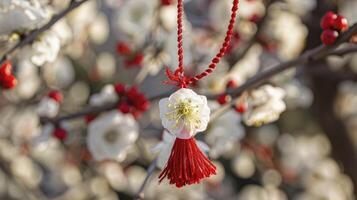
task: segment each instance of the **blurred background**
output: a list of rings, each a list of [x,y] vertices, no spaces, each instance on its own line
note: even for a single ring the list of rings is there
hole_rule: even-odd
[[[340,56],[331,56],[321,61],[309,62],[278,74],[264,83],[283,90],[286,109],[269,123],[258,127],[247,125],[247,116],[232,108],[211,123],[206,131],[197,135],[197,139],[206,145],[206,152],[217,167],[219,173],[199,184],[178,189],[166,183],[158,184],[158,176],[162,162],[160,155],[172,139],[164,133],[159,117],[158,100],[162,97],[169,96],[174,87],[161,83],[166,79],[164,70],[166,66],[174,70],[177,66],[176,31],[176,0],[87,0],[67,14],[30,44],[18,49],[9,57],[18,83],[13,90],[1,90],[0,103],[0,200],[20,199],[25,200],[37,199],[74,200],[98,199],[103,200],[129,199],[178,200],[182,199],[271,200],[356,200],[357,182],[357,53]],[[229,51],[212,75],[196,84],[193,89],[199,93],[210,97],[209,104],[212,110],[220,109],[216,97],[224,92],[227,84],[241,85],[256,74],[278,63],[285,62],[300,56],[304,51],[320,46],[320,20],[327,11],[333,11],[346,17],[351,26],[357,21],[357,0],[240,0],[237,21]],[[184,32],[185,66],[186,73],[192,75],[206,67],[221,45],[230,16],[231,0],[185,0]],[[46,24],[52,17],[79,1],[73,0],[0,0],[0,55],[4,55],[11,47],[30,33]],[[135,85],[146,98],[143,102],[151,107],[124,115],[126,106],[111,106],[117,99],[114,83],[121,83],[128,88]],[[267,106],[261,112],[273,109]]]

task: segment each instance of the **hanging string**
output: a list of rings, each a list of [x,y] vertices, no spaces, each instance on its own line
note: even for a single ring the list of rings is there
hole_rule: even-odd
[[[233,5],[231,11],[232,11],[230,20],[224,41],[219,51],[216,55],[211,61],[211,62],[206,70],[190,79],[188,83],[187,81],[187,84],[191,84],[203,78],[212,73],[216,66],[220,61],[221,59],[225,54],[230,43],[233,32],[234,26],[236,19],[237,12],[238,10],[238,6],[239,0],[234,0],[233,3]]]
[[[182,21],[183,13],[183,0],[178,0],[177,9],[177,38],[178,46],[177,44],[178,50],[178,66],[177,73],[178,73],[183,76],[184,76],[183,62],[184,58],[183,41],[183,25]]]
[[[208,68],[199,74],[191,78],[184,76],[184,68],[183,63],[184,59],[183,44],[183,32],[182,17],[184,12],[183,9],[183,0],[178,0],[177,9],[178,13],[177,14],[177,31],[178,53],[178,60],[179,64],[177,68],[173,74],[167,67],[166,70],[166,74],[170,81],[166,81],[167,84],[175,84],[181,88],[185,88],[212,73],[215,69],[217,65],[225,54],[230,43],[233,32],[234,26],[236,19],[238,8],[239,0],[233,0],[233,5],[231,9],[231,14],[229,23],[224,41],[219,51],[208,66]]]
[[[184,11],[183,10],[183,0],[178,0],[177,7],[177,40],[178,46],[177,44],[178,50],[178,66],[173,75],[169,68],[166,68],[166,74],[170,81],[166,81],[165,83],[170,84],[174,84],[182,88],[186,88],[188,85],[187,86],[188,79],[184,74],[184,59],[183,38],[183,24],[182,19]]]

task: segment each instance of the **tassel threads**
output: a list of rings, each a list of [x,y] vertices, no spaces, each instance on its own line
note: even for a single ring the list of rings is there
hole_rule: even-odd
[[[176,138],[175,142],[171,151],[169,159],[164,170],[160,173],[159,178],[159,183],[166,177],[168,178],[170,184],[175,184],[179,188],[186,185],[195,184],[199,183],[203,179],[216,174],[216,168],[213,164],[198,147],[194,138],[184,139]]]

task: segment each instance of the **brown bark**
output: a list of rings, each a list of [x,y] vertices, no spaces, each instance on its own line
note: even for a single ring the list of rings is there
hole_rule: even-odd
[[[312,84],[312,89],[314,96],[314,102],[312,107],[315,115],[322,129],[331,142],[332,148],[332,155],[342,166],[344,171],[351,179],[354,185],[354,190],[356,194],[357,188],[357,154],[356,149],[354,145],[342,120],[338,118],[334,112],[334,105],[337,93],[337,90],[340,80],[336,79],[332,79],[325,76],[315,74],[311,76]]]

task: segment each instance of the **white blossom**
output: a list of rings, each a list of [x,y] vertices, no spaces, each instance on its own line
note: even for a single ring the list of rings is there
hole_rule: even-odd
[[[65,88],[69,86],[73,82],[75,78],[75,74],[74,67],[71,61],[71,60],[64,56],[60,56],[52,63],[47,63],[42,67],[43,71],[43,76],[47,84],[55,88]]]
[[[245,56],[236,63],[234,65],[229,75],[230,78],[236,81],[239,85],[243,84],[246,80],[256,74],[258,71],[261,63],[259,59],[263,51],[262,47],[258,44],[255,44],[250,48]]]
[[[248,185],[243,188],[238,197],[238,199],[249,200],[253,200],[257,199],[262,200],[286,200],[288,199],[286,194],[281,190],[275,186],[271,185],[262,186],[252,185]]]
[[[317,4],[316,0],[303,0],[305,1],[297,0],[285,0],[288,4],[289,7],[291,11],[300,15],[301,16],[305,15],[312,11],[316,6]]]
[[[156,1],[138,0],[131,0],[125,2],[121,7],[120,11],[118,12],[117,19],[117,24],[118,30],[125,33],[134,38],[134,39],[139,42],[144,40],[146,34],[149,30],[153,21],[153,17],[154,10],[156,6]]]
[[[125,115],[117,111],[112,111],[101,116],[97,118],[89,124],[88,128],[87,143],[88,148],[92,155],[95,160],[100,161],[108,159],[111,159],[119,161],[123,161],[126,157],[127,152],[137,139],[139,134],[139,130],[138,125],[134,118],[130,115]]]
[[[271,19],[268,24],[266,32],[271,35],[278,41],[278,45],[277,52],[280,58],[287,60],[295,57],[299,55],[305,46],[305,42],[308,32],[306,27],[298,16],[292,13],[286,11],[282,11],[282,8],[276,7],[271,13]]]
[[[250,152],[246,150],[242,150],[239,154],[232,159],[231,164],[232,169],[234,173],[238,176],[242,178],[249,178],[253,176],[256,171],[255,163],[254,159],[254,155]]]
[[[197,132],[201,132],[206,130],[209,120],[210,114],[210,110],[207,104],[207,98],[204,96],[198,95],[193,91],[189,89],[183,88],[175,92],[168,98],[161,99],[159,103],[160,117],[161,118],[163,127],[167,129],[171,133],[177,137],[183,139],[187,139],[194,136]]]
[[[108,52],[103,52],[99,54],[96,60],[96,70],[98,71],[98,75],[103,79],[108,79],[114,76],[116,69],[116,62],[115,57],[112,53]]]
[[[217,0],[219,1],[212,1],[212,3],[210,6],[209,12],[210,20],[213,26],[218,30],[225,30],[226,28],[226,24],[221,22],[228,22],[230,16],[228,11],[230,10],[230,2],[226,1],[221,1]]]
[[[164,168],[168,160],[171,153],[171,150],[175,141],[176,137],[165,130],[163,133],[162,137],[162,141],[157,144],[152,150],[154,153],[158,153],[157,160],[157,166],[162,169]],[[197,141],[197,144],[198,146],[203,152],[208,153],[209,151],[209,147],[205,143],[201,141]]]
[[[277,120],[282,112],[287,108],[283,100],[285,93],[283,89],[269,85],[264,85],[257,89],[252,92],[248,100],[250,108],[248,110],[243,116],[244,121],[247,125],[251,126],[253,125],[258,126],[272,122]]]
[[[216,0],[211,2],[213,3],[210,5],[209,14],[210,20],[214,28],[219,31],[225,31],[230,18],[230,11],[232,7],[232,2],[230,1],[226,1]],[[251,1],[247,0],[240,0],[239,5],[238,16],[241,17],[245,18],[249,18],[255,14],[260,16],[264,14],[265,10],[265,8],[264,3],[260,0]]]
[[[103,87],[100,93],[92,95],[90,99],[90,105],[97,106],[103,105],[107,103],[113,103],[117,101],[118,99],[118,97],[116,93],[113,85],[107,85]]]
[[[14,144],[19,145],[30,140],[35,137],[39,134],[39,129],[40,121],[34,109],[32,108],[29,108],[21,110],[21,112],[17,112],[13,117],[11,125],[12,127],[12,133],[11,137],[14,143]]]
[[[34,160],[30,159],[30,157],[23,155],[18,155],[14,158],[10,164],[10,168],[12,173],[16,178],[20,179],[25,186],[30,188],[34,188],[39,187],[39,183],[40,184],[43,177],[43,172],[40,167]]]
[[[286,98],[287,106],[290,108],[296,108],[300,107],[302,108],[306,108],[310,106],[313,100],[313,95],[309,88],[308,88],[302,84],[302,83],[295,79],[295,80],[290,81],[288,84],[284,85],[284,90],[286,91],[286,95],[285,100]]]
[[[16,31],[24,31],[33,29],[44,23],[48,17],[47,14],[40,5],[38,1],[34,0],[28,1],[30,0],[2,0],[0,3],[0,35],[8,35]]]
[[[338,95],[336,103],[335,108],[336,113],[343,118],[348,118],[348,116],[354,116],[355,113],[357,113],[357,84],[353,82],[349,81],[345,81],[340,84],[338,90]]]
[[[99,25],[103,25],[102,28],[106,28],[107,24],[104,25],[99,23],[103,20],[103,18],[100,13],[99,8],[98,2],[94,1],[89,1],[77,8],[67,15],[66,19],[71,28],[72,34],[72,38],[71,42],[67,44],[65,51],[67,55],[75,59],[79,59],[83,58],[85,52],[87,52],[87,43],[93,40],[93,37],[100,36],[100,37],[94,39],[96,41],[103,39],[107,34],[108,30],[98,31],[97,29],[97,34],[94,34],[93,31],[94,27],[98,27],[98,21]],[[98,33],[102,31],[104,33]]]
[[[59,38],[55,32],[51,31],[49,31],[42,35],[39,40],[35,41],[32,45],[32,53],[31,60],[35,65],[40,66],[46,63],[47,62],[53,62],[55,61],[57,57],[61,47],[61,43]]]
[[[98,45],[102,44],[106,41],[107,41],[109,34],[109,26],[107,17],[103,14],[101,13],[99,14],[98,14],[95,20],[95,21],[92,22],[90,27],[89,28],[89,35],[92,42]],[[101,31],[98,31],[99,30]]]
[[[278,147],[281,152],[281,162],[284,167],[295,171],[299,173],[303,173],[306,169],[310,170],[313,168],[330,153],[331,149],[331,145],[329,141],[324,134],[318,134],[311,136],[302,135],[294,137],[288,134],[283,134],[278,140]]]
[[[175,5],[172,5],[168,6],[164,6],[160,8],[159,14],[160,18],[160,22],[162,23],[163,28],[164,28],[168,31],[170,31],[175,30],[176,26],[177,20],[176,21],[177,15],[176,7]]]
[[[38,105],[37,110],[38,115],[43,117],[47,117],[51,118],[56,116],[58,114],[59,108],[59,103],[53,99],[51,98],[46,97],[42,99]]]
[[[73,36],[73,34],[70,26],[69,25],[68,21],[65,19],[63,19],[59,21],[54,25],[52,26],[51,31],[53,31],[57,35],[61,42],[61,45],[63,45],[67,44],[72,40]]]
[[[172,58],[173,59],[170,54],[166,51],[162,51],[158,53],[157,54],[156,49],[155,47],[151,47],[146,49],[144,53],[145,57],[144,56],[143,64],[145,67],[140,72],[141,74],[137,76],[144,77],[145,77],[147,72],[151,75],[157,75],[163,67],[164,66],[171,62]],[[145,75],[144,73],[145,71]]]
[[[210,156],[214,158],[218,158],[219,156],[224,155],[227,151],[232,150],[239,141],[245,136],[245,132],[243,126],[240,124],[241,120],[241,116],[236,113],[236,112],[232,110],[225,113],[212,123],[209,128],[206,135],[205,134],[205,139],[210,146],[211,147],[210,152]]]

